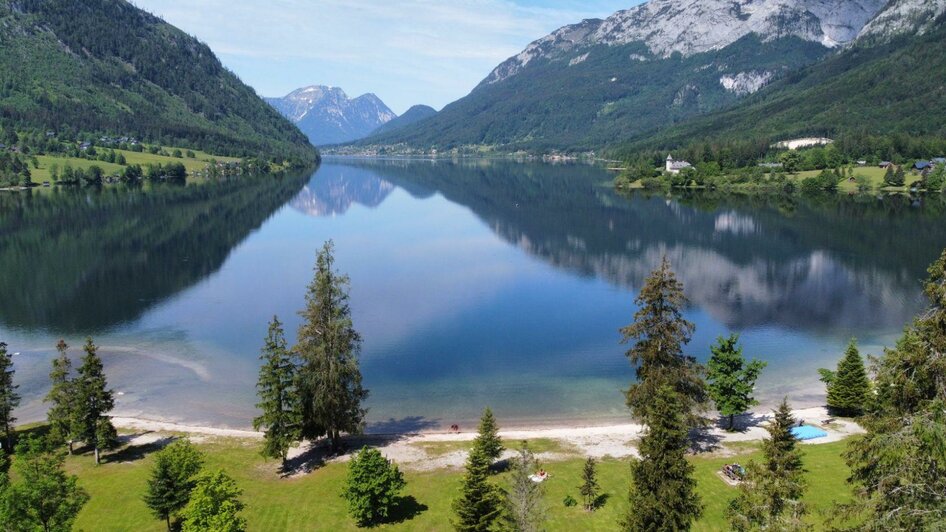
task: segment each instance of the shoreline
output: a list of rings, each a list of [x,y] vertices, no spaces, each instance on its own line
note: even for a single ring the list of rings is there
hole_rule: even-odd
[[[230,424],[166,416],[159,412],[135,412],[133,408],[129,410],[115,409],[119,411],[111,418],[118,428],[120,419],[128,428],[165,427],[156,430],[211,435],[232,435],[236,437],[258,438],[262,435],[253,430],[250,424]],[[516,433],[522,432],[535,433],[564,430],[593,431],[600,429],[619,429],[636,425],[627,412],[620,414],[592,414],[585,416],[542,416],[526,417],[514,416],[498,418],[501,430]],[[417,435],[454,434],[449,430],[451,425],[458,424],[462,433],[474,433],[480,418],[467,418],[463,416],[452,418],[433,418],[405,416],[400,419],[393,418],[369,420],[361,438]],[[801,388],[796,392],[805,398],[793,402],[793,411],[798,415],[813,417],[809,412],[824,411],[824,392],[816,388]],[[759,418],[768,417],[778,404],[774,397],[780,394],[761,400],[754,411],[745,413],[742,417]],[[709,410],[706,416],[712,420],[717,419],[715,410]],[[32,421],[42,422],[46,417]]]
[[[632,423],[535,427],[516,426],[501,427],[498,435],[508,443],[530,440],[552,440],[561,449],[537,454],[541,460],[552,461],[578,455],[598,458],[624,458],[638,455],[637,444],[645,429],[643,425]],[[387,458],[415,469],[425,470],[463,467],[467,452],[463,443],[471,441],[477,436],[475,430],[456,431],[432,430],[373,433],[348,437],[351,450],[366,445],[376,446]],[[705,429],[694,431],[691,438],[691,454],[718,453],[724,455],[736,454],[726,444],[761,441],[769,435],[763,426],[772,413],[756,413],[738,416],[736,432],[725,431],[719,422]],[[264,435],[257,431],[182,424],[173,422],[121,416],[112,418],[115,427],[141,432],[130,437],[129,444],[138,445],[154,440],[155,433],[182,433],[203,438],[208,436],[260,441]],[[865,431],[853,420],[831,417],[823,406],[793,410],[795,418],[826,432],[828,436],[799,442],[805,445],[815,445],[836,442]],[[307,457],[316,456],[325,461],[346,461],[350,455],[326,456],[321,441],[303,442],[290,450],[290,458],[307,462]],[[507,450],[503,458],[515,457],[515,451]]]

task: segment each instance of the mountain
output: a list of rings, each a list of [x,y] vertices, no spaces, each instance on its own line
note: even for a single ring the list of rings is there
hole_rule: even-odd
[[[313,160],[318,156],[299,131],[260,99],[255,92],[221,64],[208,46],[154,16],[123,0],[2,0],[0,9],[0,122],[22,129],[49,130],[67,134],[90,133],[134,136],[162,144],[203,149],[218,155],[262,155]]]
[[[810,66],[820,63],[855,43],[886,43],[902,34],[922,33],[932,28],[931,17],[943,11],[944,0],[705,0],[653,0],[603,19],[592,19],[562,28],[538,40],[495,68],[469,95],[445,107],[437,116],[411,127],[365,139],[361,143],[391,144],[402,143],[419,147],[453,148],[468,145],[490,145],[504,149],[556,149],[589,150],[627,139],[642,138],[709,113],[734,106],[755,93]]]
[[[859,41],[855,46],[778,81],[735,106],[670,127],[651,137],[631,140],[616,151],[628,155],[644,148],[662,148],[686,145],[695,141],[745,140],[750,139],[768,141],[807,136],[835,136],[841,133],[884,135],[903,134],[914,136],[946,136],[946,54],[942,44],[946,39],[946,25],[943,14],[938,16],[938,23],[927,27],[918,35],[899,35],[866,33],[872,44],[868,46]],[[887,42],[875,42],[880,37]]]
[[[281,98],[267,98],[267,102],[284,116],[297,125],[313,144],[318,146],[348,142],[362,138],[397,116],[376,95],[369,93],[350,100],[341,88],[326,86],[311,86],[296,90]]]
[[[401,115],[383,124],[372,132],[371,135],[376,135],[390,132],[401,129],[414,124],[420,121],[432,117],[438,113],[435,109],[426,105],[414,105]]]

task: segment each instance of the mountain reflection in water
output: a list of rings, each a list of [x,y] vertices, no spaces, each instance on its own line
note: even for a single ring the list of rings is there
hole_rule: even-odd
[[[622,392],[633,376],[617,331],[633,317],[635,292],[664,255],[670,259],[692,302],[685,315],[698,326],[687,352],[704,361],[716,336],[739,331],[747,355],[770,362],[758,385],[759,399],[771,402],[787,395],[799,406],[824,401],[816,369],[834,364],[850,336],[857,336],[866,353],[878,353],[922,307],[921,284],[927,267],[946,244],[943,199],[837,197],[797,198],[696,194],[675,198],[616,194],[609,185],[612,175],[596,167],[488,161],[434,161],[327,160],[312,177],[250,180],[195,187],[67,189],[38,194],[0,194],[0,339],[11,344],[24,401],[17,415],[24,422],[42,417],[50,362],[60,336],[76,347],[93,334],[119,396],[117,414],[246,427],[254,415],[258,353],[269,319],[278,314],[291,341],[295,334],[316,250],[326,239],[336,240],[338,269],[351,275],[353,321],[365,339],[362,362],[372,426],[390,429],[408,421],[425,426],[473,419],[490,404],[503,421],[624,419]]]

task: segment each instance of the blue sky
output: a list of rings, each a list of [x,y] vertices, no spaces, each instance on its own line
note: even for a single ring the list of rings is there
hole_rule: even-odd
[[[305,85],[322,84],[342,87],[351,97],[373,91],[398,114],[417,102],[440,108],[465,95],[499,63],[522,50],[528,43],[559,27],[586,18],[603,17],[641,2],[637,0],[263,0],[135,0],[136,4],[208,43],[226,65],[264,96],[280,96]]]

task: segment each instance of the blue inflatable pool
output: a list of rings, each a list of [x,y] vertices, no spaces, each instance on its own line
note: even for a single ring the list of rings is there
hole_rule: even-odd
[[[798,427],[795,427],[791,429],[792,434],[799,440],[809,440],[828,436],[826,432],[816,427],[808,425]]]

